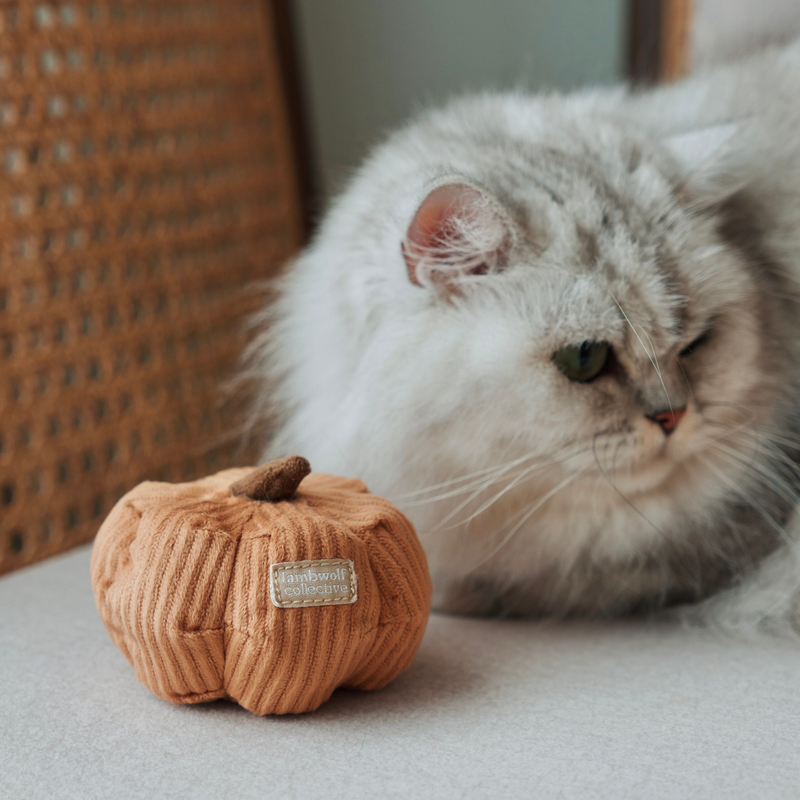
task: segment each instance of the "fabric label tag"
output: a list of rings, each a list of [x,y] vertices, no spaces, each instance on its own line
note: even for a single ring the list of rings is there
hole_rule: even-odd
[[[272,603],[279,608],[291,608],[351,604],[357,600],[357,579],[353,561],[344,559],[321,559],[271,564],[270,570],[270,587]]]

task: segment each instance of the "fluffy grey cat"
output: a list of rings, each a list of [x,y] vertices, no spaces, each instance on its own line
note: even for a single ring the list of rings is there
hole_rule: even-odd
[[[279,300],[261,314],[246,373],[262,383],[253,418],[281,409],[281,424],[265,455],[302,453],[317,470],[358,476],[400,506],[415,523],[430,560],[437,608],[460,613],[519,615],[615,615],[690,603],[695,615],[732,627],[792,627],[797,621],[800,578],[795,517],[800,479],[798,278],[800,274],[800,44],[641,95],[621,88],[562,95],[491,94],[465,99],[424,115],[394,135],[372,155],[329,212],[313,242],[282,278]]]

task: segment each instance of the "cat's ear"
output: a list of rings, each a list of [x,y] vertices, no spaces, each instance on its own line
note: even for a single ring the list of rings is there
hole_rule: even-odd
[[[481,275],[498,271],[504,267],[513,242],[513,228],[507,215],[498,202],[479,189],[466,183],[453,182],[441,185],[429,192],[417,210],[402,243],[402,249],[411,282],[419,286],[434,284],[450,284],[457,279],[469,275]]]
[[[716,158],[722,155],[739,128],[738,123],[730,123],[710,126],[670,137],[666,141],[667,146],[687,173],[693,173],[712,164]]]

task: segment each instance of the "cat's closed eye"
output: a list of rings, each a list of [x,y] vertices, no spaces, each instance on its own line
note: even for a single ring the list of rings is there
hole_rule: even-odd
[[[585,341],[579,345],[567,345],[556,352],[553,357],[553,361],[562,373],[570,380],[584,383],[592,381],[601,374],[608,363],[611,350],[610,345],[606,342],[593,342]]]
[[[679,352],[679,356],[683,358],[690,356],[699,348],[703,346],[709,339],[712,331],[708,329],[699,336]]]

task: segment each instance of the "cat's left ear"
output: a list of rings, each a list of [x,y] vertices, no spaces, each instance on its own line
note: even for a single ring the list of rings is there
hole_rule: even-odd
[[[402,243],[402,251],[406,264],[410,281],[419,287],[437,284],[452,288],[459,278],[496,272],[504,267],[515,238],[514,228],[508,215],[496,200],[474,185],[464,182],[446,182],[430,190],[416,211]]]
[[[724,154],[739,128],[738,122],[710,126],[670,137],[666,140],[665,144],[688,174],[693,174],[706,168],[710,168],[718,158]]]

